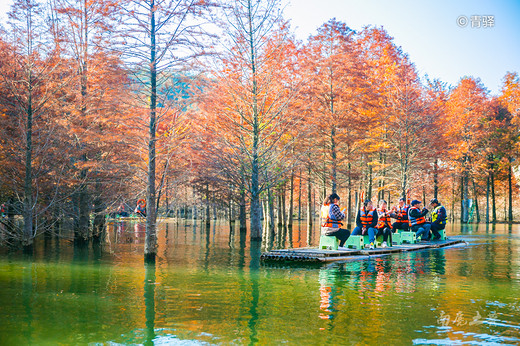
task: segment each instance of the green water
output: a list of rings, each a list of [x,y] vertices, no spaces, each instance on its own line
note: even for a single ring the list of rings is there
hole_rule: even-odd
[[[273,247],[296,247],[318,244],[318,234],[297,225],[290,231],[281,231],[259,243],[250,244],[244,234],[224,223],[212,224],[210,228],[182,221],[161,224],[157,267],[145,267],[142,262],[144,227],[138,224],[124,223],[110,225],[106,245],[76,250],[66,239],[39,239],[32,257],[0,250],[0,345],[137,344],[312,344],[484,344],[489,343],[520,344],[520,226],[495,226],[449,227],[448,235],[465,238],[470,246],[418,252],[318,266],[265,265],[259,261],[260,252]]]

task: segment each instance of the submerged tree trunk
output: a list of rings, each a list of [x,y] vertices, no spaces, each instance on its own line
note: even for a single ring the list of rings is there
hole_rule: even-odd
[[[155,8],[155,0],[151,0],[150,5],[150,37],[151,41],[150,48],[150,84],[151,88],[149,110],[150,117],[149,122],[148,155],[148,164],[147,199],[146,232],[145,237],[144,258],[145,262],[155,263],[157,251],[156,220],[156,188],[155,184],[156,172],[156,125],[157,87],[157,69],[156,46],[156,31]]]

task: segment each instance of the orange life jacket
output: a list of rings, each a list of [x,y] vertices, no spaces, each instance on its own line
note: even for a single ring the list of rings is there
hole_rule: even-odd
[[[408,212],[409,206],[405,204],[402,208],[398,206],[398,209],[395,214],[396,214],[397,217],[396,222],[401,223],[408,223]]]
[[[390,227],[388,228],[392,229],[390,216],[388,216],[389,211],[386,209],[379,209],[378,212],[379,217],[378,219],[378,223],[376,227],[379,228]],[[385,217],[385,213],[387,214]]]
[[[427,222],[424,216],[416,218],[411,216],[410,213],[411,210],[414,209],[420,212],[420,210],[419,209],[415,207],[410,207],[412,208],[409,208],[408,216],[409,220],[409,225],[412,226],[419,225]]]
[[[363,226],[367,227],[367,226],[371,224],[374,218],[374,213],[377,211],[374,209],[367,211],[363,208],[361,209],[360,210],[360,220]]]
[[[339,220],[335,220],[330,217],[331,215],[330,211],[333,205],[334,204],[328,204],[322,206],[320,214],[321,214],[321,226],[323,227],[336,228],[340,228],[343,224]]]

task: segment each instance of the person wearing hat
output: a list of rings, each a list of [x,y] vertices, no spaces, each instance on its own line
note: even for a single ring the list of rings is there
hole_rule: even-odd
[[[346,241],[350,235],[350,231],[346,229],[340,227],[344,225],[341,221],[345,219],[345,209],[340,210],[339,205],[340,196],[335,193],[333,193],[325,199],[320,213],[321,217],[321,234],[328,236],[335,236],[339,241],[339,246],[343,247]]]
[[[357,227],[353,230],[352,235],[364,235],[368,234],[369,236],[370,249],[374,249],[375,238],[378,231],[377,231],[376,227],[378,223],[378,214],[376,209],[374,208],[371,200],[365,200],[362,208],[358,212],[356,218],[356,225]]]
[[[447,217],[447,212],[444,206],[442,206],[436,198],[430,199],[430,205],[434,208],[431,212],[431,217],[432,221],[431,226],[431,231],[433,235],[433,240],[437,240],[441,238],[441,234],[437,231],[445,229]]]
[[[408,211],[408,215],[410,230],[416,233],[417,239],[421,239],[423,241],[427,241],[429,238],[431,224],[427,223],[425,216],[428,212],[429,209],[423,208],[422,202],[414,199],[411,203],[411,206]]]

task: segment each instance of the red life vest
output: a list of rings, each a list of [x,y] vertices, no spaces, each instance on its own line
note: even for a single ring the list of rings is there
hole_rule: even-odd
[[[419,225],[427,222],[424,216],[416,218],[417,217],[413,217],[410,215],[410,211],[413,209],[417,210],[419,213],[420,211],[419,209],[415,207],[411,207],[409,210],[408,216],[409,220],[409,225],[412,226]]]
[[[333,205],[334,204],[328,204],[322,206],[320,214],[321,214],[321,226],[324,227],[335,228],[339,228],[343,225],[339,220],[335,220],[330,217],[331,215],[330,211]]]
[[[388,216],[389,211],[386,209],[381,209],[377,211],[379,216],[378,221],[378,223],[376,227],[379,228],[390,227],[388,228],[392,229],[390,216]],[[387,214],[385,217],[385,213]]]
[[[363,207],[361,210],[360,208],[360,220],[363,226],[366,227],[371,224],[374,218],[374,212],[377,210],[373,209],[367,212]]]

